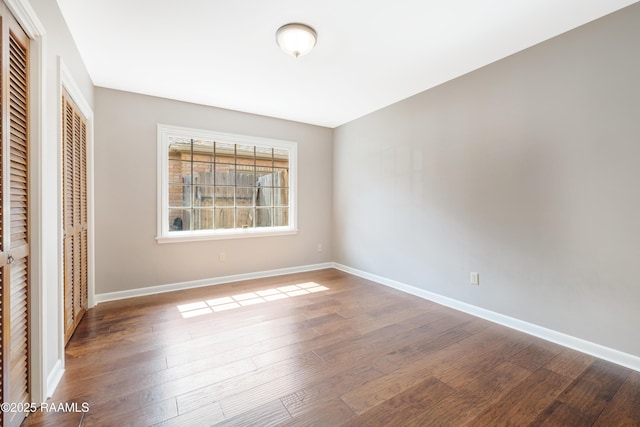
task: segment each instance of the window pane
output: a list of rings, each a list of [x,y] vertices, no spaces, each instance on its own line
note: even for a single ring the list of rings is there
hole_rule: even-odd
[[[229,229],[234,228],[234,218],[235,208],[215,208],[215,216],[214,225],[216,229]]]
[[[214,180],[213,164],[209,163],[193,162],[193,184],[201,184],[212,185],[214,184],[213,180]]]
[[[289,166],[289,154],[288,150],[278,149],[274,149],[274,166],[276,167],[283,168],[287,169]]]
[[[255,160],[254,151],[254,146],[238,145],[236,147],[236,164],[249,165],[254,165]]]
[[[236,206],[254,206],[254,193],[255,189],[250,187],[236,187],[235,193],[236,197]]]
[[[288,159],[289,151],[288,149],[284,148],[274,148],[274,157],[280,159]]]
[[[274,172],[274,187],[287,187],[289,186],[288,179],[288,170],[284,169],[276,169]]]
[[[235,163],[235,146],[234,144],[215,142],[215,163]]]
[[[273,168],[262,167],[257,169],[256,174],[256,185],[263,186],[272,186],[273,178]]]
[[[235,185],[235,169],[234,165],[225,165],[215,164],[215,186],[226,185]]]
[[[190,209],[169,209],[169,231],[177,231],[190,230]]]
[[[257,159],[256,162],[256,166],[259,167],[272,167],[273,165],[273,161],[270,159]]]
[[[236,211],[236,228],[246,228],[253,227],[254,216],[254,212],[253,208],[238,208]]]
[[[191,140],[187,138],[179,138],[173,137],[169,139],[169,159],[178,158],[185,160],[191,160]]]
[[[169,187],[169,207],[191,207],[191,186],[185,185],[186,186],[170,184]]]
[[[256,196],[255,200],[256,206],[273,206],[273,195],[274,189],[269,187],[258,187],[256,191]]]
[[[273,149],[271,148],[260,147],[256,147],[256,166],[273,166]]]
[[[214,176],[213,172],[209,170],[205,170],[195,171],[195,168],[201,165],[205,165],[207,163],[194,163],[193,166],[194,170],[193,175],[193,184],[200,185],[213,185]]]
[[[278,183],[280,179],[276,172],[271,171],[273,172],[266,173],[266,172],[261,174],[261,175],[257,181],[257,185],[264,187],[274,187]]]
[[[268,227],[272,226],[271,216],[271,208],[256,208],[256,227]]]
[[[274,198],[273,202],[274,206],[288,206],[289,202],[289,190],[284,188],[275,188],[274,191]]]
[[[213,229],[213,208],[195,208],[193,211],[193,230],[208,230]]]
[[[193,186],[194,190],[194,206],[198,207],[209,206],[213,206],[214,190],[214,186],[204,186],[196,185],[198,186]]]
[[[216,207],[229,206],[234,206],[234,202],[235,188],[233,187],[221,187],[215,186],[215,197],[214,204]]]
[[[214,154],[214,145],[213,141],[201,140],[193,140],[193,161],[209,162],[213,162]]]
[[[273,226],[287,226],[288,224],[288,208],[275,208],[274,211]]]
[[[174,160],[169,159],[169,172],[168,179],[169,183],[190,183],[191,167],[191,162],[188,161]]]
[[[236,175],[236,179],[235,184],[238,186],[254,186],[256,181],[255,174],[252,168],[251,170],[237,170]]]

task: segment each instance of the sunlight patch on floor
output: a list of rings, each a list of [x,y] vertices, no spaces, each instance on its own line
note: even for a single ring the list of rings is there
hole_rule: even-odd
[[[325,291],[330,289],[315,282],[308,282],[300,284],[291,285],[275,288],[211,299],[202,301],[179,305],[177,307],[183,318],[189,318],[233,309],[267,302]]]

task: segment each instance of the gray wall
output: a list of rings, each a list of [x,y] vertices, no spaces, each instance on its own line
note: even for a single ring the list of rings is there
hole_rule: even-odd
[[[39,239],[42,245],[43,259],[39,259],[32,249],[32,259],[41,269],[44,300],[42,310],[46,349],[37,348],[38,342],[32,342],[33,352],[42,354],[45,358],[45,367],[46,375],[51,374],[63,355],[62,338],[59,333],[60,320],[63,315],[60,309],[60,302],[62,298],[61,268],[62,258],[60,247],[61,237],[61,186],[59,185],[61,148],[60,144],[61,124],[59,112],[61,104],[60,92],[59,59],[63,61],[89,106],[93,105],[93,85],[56,2],[49,0],[29,0],[46,32],[44,38],[44,63],[40,64],[44,78],[45,90],[41,97],[45,112],[41,152],[31,151],[32,179],[31,185],[32,195],[42,192],[42,222],[40,230],[32,229],[34,240]],[[32,203],[32,214],[38,208],[36,204]],[[38,285],[34,280],[32,276],[32,286]]]
[[[332,169],[332,130],[315,126],[102,88],[95,88],[95,195],[96,251],[96,294],[290,267],[295,267],[331,261]],[[157,184],[157,127],[158,123],[298,142],[298,235],[196,242],[158,244],[156,240]],[[218,262],[218,252],[226,252],[226,262]],[[316,249],[319,242],[325,249],[319,254]]]
[[[636,328],[640,323],[640,79],[640,3],[336,129],[334,135],[334,260],[340,263],[639,356],[640,342]],[[470,271],[480,272],[480,287],[469,284]]]

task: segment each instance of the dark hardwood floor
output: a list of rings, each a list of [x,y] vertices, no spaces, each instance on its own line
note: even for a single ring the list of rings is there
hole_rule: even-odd
[[[202,288],[101,304],[87,313],[67,347],[66,372],[50,403],[89,403],[87,413],[37,412],[29,416],[23,426],[245,426],[502,426],[640,426],[640,377],[639,373],[332,269]]]

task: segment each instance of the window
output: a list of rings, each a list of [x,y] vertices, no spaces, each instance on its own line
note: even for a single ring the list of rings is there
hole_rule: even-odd
[[[296,171],[297,143],[162,125],[158,125],[158,232],[157,241],[161,242],[261,236],[280,234],[296,233]]]

